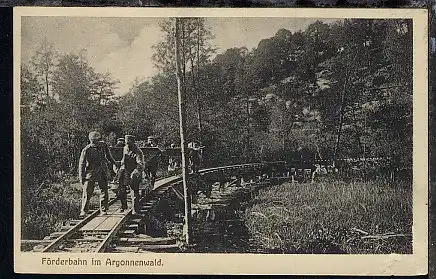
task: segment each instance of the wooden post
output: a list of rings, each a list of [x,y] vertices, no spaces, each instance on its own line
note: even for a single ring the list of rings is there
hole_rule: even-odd
[[[187,178],[187,167],[185,154],[186,146],[184,134],[186,123],[185,114],[186,116],[184,96],[182,94],[185,90],[184,86],[185,86],[184,82],[181,80],[182,68],[181,70],[180,51],[181,42],[180,35],[180,30],[181,20],[177,17],[175,22],[176,50],[176,73],[178,88],[179,115],[180,126],[180,130],[182,169],[185,209],[184,224],[183,231],[185,236],[186,244],[190,245],[191,235],[191,199],[190,192],[188,187]]]

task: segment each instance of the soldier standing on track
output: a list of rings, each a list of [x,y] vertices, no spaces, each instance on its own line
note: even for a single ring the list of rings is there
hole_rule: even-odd
[[[114,146],[115,147],[124,147],[125,145],[124,138],[119,138],[118,137],[117,142]]]
[[[107,167],[108,173],[108,178],[114,179],[112,178],[114,178],[116,174],[114,170],[113,171],[113,166],[116,166],[117,164],[117,163],[113,157],[109,149],[109,146],[103,141],[99,141],[99,143],[102,147],[105,153],[105,157],[107,158],[108,169]]]
[[[158,147],[158,146],[155,142],[155,137],[153,136],[148,136],[147,139],[146,147]]]
[[[179,165],[179,161],[180,161],[177,155],[170,155],[168,161],[168,172],[171,172],[176,170],[176,169]],[[175,149],[175,145],[173,142],[170,146],[171,149]]]
[[[144,161],[144,157],[143,153],[139,147],[135,143],[135,137],[131,135],[125,135],[125,141],[126,145],[124,147],[119,176],[119,197],[121,201],[121,207],[120,211],[123,212],[127,207],[127,199],[126,186],[129,185],[133,193],[133,214],[138,213],[139,207],[139,186],[141,181]]]
[[[160,156],[160,153],[159,156],[152,157],[147,163],[145,167],[146,175],[149,177],[150,181],[150,188],[153,189],[156,178],[156,173],[158,168]],[[149,136],[145,145],[146,147],[150,147],[159,148],[160,152],[164,151],[155,143],[155,137],[153,136]]]
[[[90,199],[94,191],[96,181],[101,191],[100,201],[100,212],[102,215],[107,213],[108,207],[108,174],[106,153],[104,147],[99,142],[101,137],[100,133],[93,131],[88,136],[90,143],[82,150],[79,162],[79,178],[83,186],[82,199],[82,203],[80,217],[85,216],[88,212]]]
[[[191,168],[191,173],[198,173],[201,161],[202,152],[202,148],[204,147],[198,147],[196,142],[190,142],[188,145],[188,152],[189,164]]]
[[[118,148],[122,148],[126,145],[125,144],[124,138],[119,138],[118,137],[117,142],[114,146],[114,147]],[[116,174],[114,178],[113,177],[113,182],[115,182],[115,180],[119,180],[119,169],[117,168],[115,169],[114,170],[114,171]]]

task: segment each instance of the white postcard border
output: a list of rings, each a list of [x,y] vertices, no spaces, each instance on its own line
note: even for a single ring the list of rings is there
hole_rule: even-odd
[[[261,274],[332,275],[414,275],[427,274],[428,256],[428,106],[428,25],[427,9],[339,9],[251,8],[218,8],[214,9],[198,8],[101,8],[14,7],[14,16],[14,148],[14,270],[19,273],[71,273],[80,274],[85,273],[162,274]],[[285,255],[233,254],[186,254],[182,253],[168,254],[157,253],[137,254],[113,254],[37,253],[21,252],[20,245],[21,227],[20,154],[20,93],[21,27],[21,20],[23,16],[114,17],[166,17],[179,16],[224,17],[272,17],[349,18],[413,18],[413,40],[414,52],[413,67],[414,83],[413,110],[414,114],[413,127],[414,154],[413,159],[413,255]],[[99,259],[104,263],[100,266],[87,265],[83,266],[50,266],[41,264],[44,257],[49,258],[75,259],[80,258],[91,262],[91,259]],[[117,261],[126,260],[162,259],[163,266],[145,267],[108,266],[104,264],[108,259]]]

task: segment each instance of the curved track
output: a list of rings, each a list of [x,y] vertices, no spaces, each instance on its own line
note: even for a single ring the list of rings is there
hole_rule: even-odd
[[[166,192],[175,185],[180,184],[183,177],[179,174],[157,180],[153,189],[141,199],[140,204],[141,206],[140,215],[133,215],[131,208],[123,212],[119,212],[120,201],[115,198],[110,199],[108,214],[103,216],[99,216],[99,210],[96,210],[82,220],[72,220],[69,225],[65,226],[58,232],[53,233],[46,238],[47,243],[44,248],[37,249],[42,252],[93,252],[98,253],[106,251],[111,242],[118,238],[118,242],[127,241],[138,231],[138,228],[141,224],[143,216],[146,215],[157,201],[159,196]],[[260,163],[244,164],[211,168],[199,170],[200,175],[211,175],[215,174],[219,175],[242,176],[248,173],[264,174],[273,172],[285,164],[285,162],[281,162]]]

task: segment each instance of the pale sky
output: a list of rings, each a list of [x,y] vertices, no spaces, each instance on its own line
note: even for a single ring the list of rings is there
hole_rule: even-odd
[[[121,80],[116,94],[121,95],[127,92],[135,78],[149,78],[158,72],[154,67],[151,58],[153,53],[152,46],[161,40],[163,34],[157,24],[165,18],[107,18],[63,17],[22,17],[22,58],[24,62],[28,61],[45,39],[52,44],[62,53],[78,52],[82,49],[87,49],[88,59],[91,66],[101,73],[110,72],[114,78]],[[281,28],[285,28],[293,32],[306,29],[308,25],[318,19],[295,18],[207,18],[206,22],[215,36],[213,43],[218,49],[216,53],[222,53],[228,48],[245,46],[250,50],[258,45],[260,40],[271,37]],[[330,22],[333,20],[321,20],[325,22]]]

